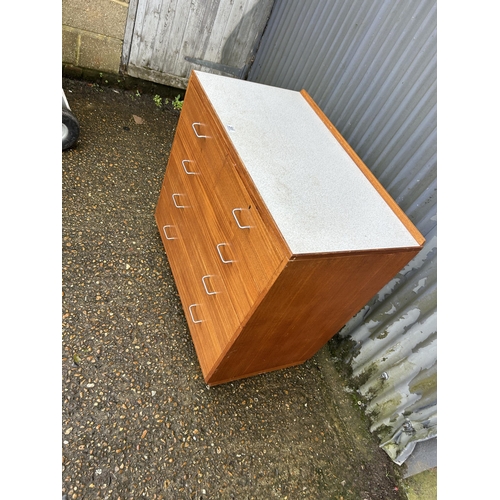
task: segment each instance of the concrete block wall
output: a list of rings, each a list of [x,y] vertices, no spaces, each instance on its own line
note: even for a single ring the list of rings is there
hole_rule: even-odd
[[[89,69],[114,74],[119,73],[124,35],[129,3],[128,0],[62,0],[62,65],[69,65],[79,68]]]

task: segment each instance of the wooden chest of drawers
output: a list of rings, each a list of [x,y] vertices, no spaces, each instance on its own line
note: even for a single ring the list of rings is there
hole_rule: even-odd
[[[398,272],[419,252],[425,240],[307,94],[200,72],[192,71],[155,215],[157,223],[180,296],[205,381],[212,385],[302,363],[311,357]]]

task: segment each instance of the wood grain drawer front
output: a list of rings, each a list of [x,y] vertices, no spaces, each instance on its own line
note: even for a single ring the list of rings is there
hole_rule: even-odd
[[[193,158],[199,161],[203,161],[207,167],[202,174],[202,180],[207,188],[217,182],[215,167],[220,166],[229,152],[224,137],[217,119],[211,115],[209,109],[197,95],[193,90],[190,94],[190,100],[185,99],[186,105],[183,109],[176,131],[176,141],[180,141],[184,146],[188,154]]]
[[[205,185],[208,185],[207,177],[207,170],[202,159],[189,148],[187,143],[182,140],[179,133],[177,133],[171,151],[165,178],[175,179],[177,185],[190,199],[190,207],[197,211],[196,216],[199,217],[203,215],[199,213],[203,206],[199,202],[200,196],[206,196],[205,194],[200,195],[200,192],[206,192]],[[220,162],[224,161],[224,157],[221,157]]]
[[[171,196],[172,190],[171,183],[167,177],[165,177],[161,190],[157,206],[155,212],[155,217],[162,241],[168,254],[170,246],[170,242],[177,240],[182,240],[180,212],[176,211],[173,205]]]
[[[183,110],[181,122],[178,126],[175,145],[189,161],[182,161],[182,170],[185,178],[193,189],[202,189],[206,192],[203,196],[211,206],[206,205],[201,209],[204,215],[213,217],[206,219],[207,228],[214,228],[212,236],[216,238],[215,244],[222,261],[232,260],[245,267],[243,274],[245,281],[258,292],[264,290],[279,264],[284,258],[284,244],[278,235],[270,230],[264,223],[259,211],[263,205],[262,201],[256,203],[257,194],[251,196],[245,187],[238,173],[236,165],[223,140],[219,125],[201,98],[193,90],[189,95],[190,105]],[[209,137],[197,137],[193,130],[192,123],[201,123],[200,129]],[[252,302],[255,295],[249,290]]]
[[[177,145],[173,150],[169,164],[167,177],[177,186],[179,205],[184,199],[187,206],[181,210],[188,226],[193,247],[193,255],[189,258],[195,258],[204,262],[208,273],[213,274],[221,279],[224,283],[227,294],[221,295],[220,299],[226,301],[226,307],[233,309],[240,321],[244,319],[259,295],[260,291],[256,284],[251,271],[252,263],[242,255],[235,251],[234,239],[228,229],[228,222],[216,211],[213,201],[213,191],[208,194],[199,180],[199,176],[187,175],[181,165],[184,154],[183,148]],[[197,168],[201,166],[201,162],[196,162]]]
[[[233,304],[233,294],[229,293],[225,280],[221,275],[218,263],[219,259],[216,251],[215,236],[211,238],[213,231],[219,234],[212,226],[215,219],[211,205],[207,203],[204,191],[195,183],[191,186],[181,165],[184,155],[181,147],[176,147],[172,152],[167,170],[167,175],[162,190],[166,192],[166,197],[170,204],[168,210],[176,224],[178,228],[178,237],[184,249],[183,264],[197,270],[198,287],[206,291],[211,297],[211,302],[216,309],[215,314],[223,316],[224,328],[232,331],[239,325],[239,321],[246,313],[250,305],[250,299],[247,305],[238,305],[238,309],[243,309],[237,316]],[[208,293],[208,290],[218,292],[214,294]],[[203,281],[203,276],[210,276]]]
[[[213,206],[216,218],[220,220],[227,242],[232,249],[233,257],[237,262],[245,262],[256,289],[260,292],[267,288],[270,280],[283,260],[287,257],[280,248],[277,238],[264,223],[254,199],[250,196],[236,172],[234,164],[230,155],[217,171],[218,182],[212,187],[212,195],[210,199]]]
[[[190,257],[179,262],[181,268],[178,273],[183,276],[180,280],[179,290],[189,329],[197,352],[202,360],[201,364],[204,374],[211,370],[214,364],[220,356],[232,335],[239,325],[239,321],[228,299],[228,294],[223,280],[207,266],[201,253],[196,253],[195,248],[189,248]]]
[[[192,217],[192,225],[197,224],[197,230],[191,232],[196,241],[196,252],[203,252],[203,258],[217,273],[224,280],[232,305],[239,319],[243,321],[262,291],[265,289],[281,260],[276,248],[269,242],[268,233],[257,212],[250,209],[252,203],[234,172],[228,156],[209,166],[199,156],[195,158],[192,154],[187,152],[178,136],[172,149],[166,176],[175,179],[180,192],[176,199],[189,206],[182,211]],[[212,169],[217,175],[222,193],[229,193],[228,197],[221,196],[217,189],[207,181],[206,169]],[[244,220],[252,223],[247,228],[240,223]]]
[[[191,211],[176,206],[172,197],[172,184],[168,176],[162,188],[156,212],[156,219],[178,290],[191,334],[204,372],[210,369],[241,322],[234,309],[223,279],[216,273],[216,266],[207,261],[203,247],[197,244],[198,239],[197,228],[190,219]],[[164,232],[164,226],[168,226]]]

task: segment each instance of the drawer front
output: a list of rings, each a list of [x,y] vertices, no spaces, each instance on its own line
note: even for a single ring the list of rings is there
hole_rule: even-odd
[[[220,229],[212,235],[216,240],[214,245],[225,244],[217,248],[225,253],[220,259],[236,261],[245,268],[242,272],[247,284],[254,287],[257,293],[265,289],[278,266],[283,259],[283,246],[278,237],[268,229],[259,212],[262,208],[262,203],[257,196],[252,197],[245,187],[239,175],[231,153],[222,137],[220,126],[211,114],[204,102],[194,90],[190,89],[187,112],[183,109],[182,119],[177,130],[176,140],[185,147],[183,153],[189,161],[184,160],[182,170],[187,170],[185,178],[190,180],[191,187],[197,185],[206,192],[206,198],[211,207],[206,206],[202,209],[207,214],[213,213],[213,218],[207,221],[207,226]],[[194,130],[200,135],[208,137],[197,137]],[[255,200],[259,199],[260,208]],[[251,298],[256,296],[250,291]],[[225,266],[226,272],[231,269]]]
[[[245,259],[230,257],[235,247],[227,236],[228,232],[223,220],[215,210],[212,202],[213,190],[208,196],[200,181],[201,176],[193,174],[186,174],[182,165],[185,157],[185,152],[182,145],[177,144],[172,150],[166,177],[174,184],[169,188],[173,193],[173,198],[184,221],[191,245],[189,259],[197,262],[202,262],[207,274],[212,275],[223,282],[226,293],[220,294],[219,301],[224,303],[226,308],[234,310],[240,322],[245,318],[260,293],[254,282]],[[201,162],[196,162],[197,168],[201,166]]]
[[[158,205],[158,209],[169,216],[165,220],[166,227],[162,232],[162,237],[169,242],[178,242],[181,248],[183,261],[193,268],[199,265],[201,273],[209,274],[214,272],[212,268],[216,268],[215,252],[211,243],[212,228],[215,217],[211,205],[206,202],[203,191],[189,186],[183,174],[179,170],[178,166],[182,157],[174,154],[171,158],[162,190],[161,201]],[[170,228],[170,221],[173,221]]]
[[[218,171],[217,177],[218,181],[212,188],[211,200],[216,218],[220,220],[227,243],[232,247],[233,256],[236,261],[245,263],[252,281],[259,292],[265,290],[284,257],[278,246],[273,234],[268,230],[261,217],[258,206],[245,188],[235,169],[235,165],[229,155],[224,164]]]
[[[207,189],[217,182],[217,170],[223,162],[227,155],[228,151],[220,125],[215,117],[211,114],[209,109],[194,90],[190,88],[189,95],[186,99],[176,131],[176,139],[182,143],[187,153],[193,158],[199,161],[203,161],[206,167],[201,174],[201,180]]]
[[[212,368],[230,339],[241,323],[233,307],[231,297],[213,259],[207,258],[205,237],[200,235],[196,217],[197,205],[191,202],[194,196],[188,192],[169,161],[168,173],[164,181],[155,216],[176,283],[189,327],[204,374]]]
[[[169,260],[173,263],[184,257],[186,250],[186,243],[184,240],[184,235],[181,230],[182,222],[180,212],[175,209],[171,195],[173,191],[171,182],[168,176],[165,176],[161,190],[155,213],[155,217],[159,232]]]
[[[161,193],[157,208],[156,215],[158,225],[179,293],[188,325],[204,376],[208,373],[213,367],[239,323],[238,319],[227,299],[228,295],[225,289],[223,280],[209,271],[200,254],[197,254],[188,230],[190,226],[178,208],[174,207],[171,196],[171,192],[167,192],[170,183],[167,181]],[[164,222],[176,224],[168,224],[166,235],[162,229]]]

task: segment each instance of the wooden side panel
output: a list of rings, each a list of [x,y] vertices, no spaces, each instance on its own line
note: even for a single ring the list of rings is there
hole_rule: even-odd
[[[222,356],[215,369],[209,376],[207,382],[213,385],[302,363],[314,355],[359,310],[418,253],[418,248],[403,252],[385,253],[377,252],[334,255],[323,258],[296,259],[289,262],[266,296],[246,323],[238,337],[233,339],[232,344]]]

